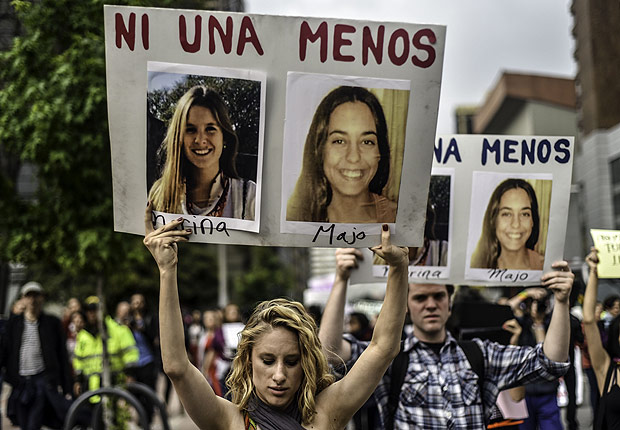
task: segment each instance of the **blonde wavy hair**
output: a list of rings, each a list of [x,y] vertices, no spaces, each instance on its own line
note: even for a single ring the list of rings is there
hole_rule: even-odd
[[[317,325],[301,303],[285,299],[275,299],[262,302],[256,307],[240,336],[237,353],[232,364],[232,371],[226,380],[226,384],[232,396],[232,402],[237,405],[240,410],[247,410],[248,403],[255,390],[252,380],[251,353],[254,345],[263,334],[276,327],[282,327],[292,331],[297,334],[300,353],[300,361],[303,372],[303,378],[297,396],[298,405],[301,413],[303,424],[309,424],[313,419],[316,412],[316,396],[323,390],[334,382],[334,376],[330,374],[326,358],[322,351],[318,333]]]

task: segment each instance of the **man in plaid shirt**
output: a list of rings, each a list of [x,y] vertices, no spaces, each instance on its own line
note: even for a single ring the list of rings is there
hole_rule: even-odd
[[[569,369],[568,357],[570,324],[569,315],[569,297],[574,277],[565,261],[552,264],[554,271],[542,275],[542,285],[550,289],[556,297],[551,322],[544,343],[533,347],[507,346],[488,341],[475,340],[481,350],[484,363],[484,380],[479,386],[478,379],[462,349],[445,327],[450,311],[450,297],[453,291],[453,286],[431,284],[410,284],[407,303],[414,330],[404,341],[403,350],[410,355],[394,418],[394,429],[433,429],[472,430],[483,429],[500,390],[541,380],[553,380],[563,375]],[[361,251],[352,249],[338,249],[336,278],[322,317],[319,335],[331,364],[341,364],[343,359],[349,368],[365,349],[369,342],[359,342],[351,336],[342,336],[346,290],[351,269],[357,266],[357,259],[361,257]],[[385,426],[391,375],[390,367],[374,393],[379,409],[382,425]]]

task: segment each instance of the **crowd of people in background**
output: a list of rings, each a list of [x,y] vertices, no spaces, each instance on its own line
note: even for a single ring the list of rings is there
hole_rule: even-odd
[[[101,387],[101,329],[105,325],[109,338],[108,343],[114,384],[141,382],[156,391],[159,378],[165,381],[164,400],[169,401],[171,385],[163,373],[159,345],[158,317],[147,305],[144,295],[136,293],[116,303],[114,315],[103,315],[103,321],[99,321],[100,299],[94,295],[83,299],[69,298],[60,319],[42,312],[46,291],[37,282],[28,282],[21,288],[19,297],[12,303],[10,317],[2,322],[2,376],[13,388],[4,412],[19,428],[28,429],[60,423],[72,400],[82,393]],[[523,395],[515,394],[510,400],[523,405],[527,411],[526,417],[515,419],[502,418],[506,429],[560,429],[566,422],[568,430],[580,428],[576,416],[576,369],[582,369],[589,386],[588,396],[594,423],[604,418],[597,415],[601,395],[605,399],[615,392],[610,385],[607,369],[620,360],[618,349],[618,324],[620,312],[620,295],[611,295],[602,301],[595,301],[593,308],[581,311],[584,295],[589,293],[577,282],[570,300],[571,309],[570,368],[562,380],[568,392],[568,402],[563,421],[557,399],[559,380],[523,385]],[[237,349],[238,333],[243,329],[244,319],[238,305],[230,304],[223,308],[187,309],[183,315],[187,353],[191,362],[204,376],[218,396],[231,399],[225,382]],[[525,288],[513,297],[498,297],[497,303],[509,306],[515,318],[506,321],[503,328],[511,334],[510,344],[534,346],[543,342],[550,324],[553,301],[548,291],[540,287]],[[344,331],[362,343],[371,339],[376,316],[353,310],[347,313]],[[380,428],[379,412],[375,398],[371,397],[355,415],[348,428],[359,430]],[[462,287],[458,289],[452,303],[484,301],[478,289]],[[588,288],[592,289],[596,279],[596,253],[588,256],[591,274]],[[311,305],[309,312],[319,325],[321,321],[321,309]],[[148,407],[147,414],[152,420],[153,410],[147,399],[140,399]],[[580,362],[575,364],[575,346],[582,352]],[[583,335],[586,323],[595,328]],[[53,395],[47,388],[50,381],[55,389]],[[589,308],[595,295],[590,290]],[[405,332],[411,331],[411,326],[405,325]],[[589,428],[587,423],[581,423],[582,428]],[[593,333],[598,333],[598,339],[593,339]]]
[[[144,294],[136,293],[108,308],[114,310],[114,314],[104,315],[99,297],[92,295],[80,300],[74,296],[68,299],[59,317],[43,313],[43,306],[46,296],[44,288],[34,281],[23,285],[11,306],[8,318],[1,320],[0,331],[2,337],[1,372],[2,380],[13,386],[4,412],[13,424],[22,429],[37,429],[44,425],[59,429],[72,402],[83,393],[100,388],[103,362],[101,328],[106,331],[112,385],[124,385],[130,382],[143,383],[156,393],[159,379],[163,381],[164,403],[170,403],[172,386],[163,372],[159,347],[158,315],[148,307]],[[231,303],[222,309],[210,308],[203,312],[196,309],[186,313],[185,319],[187,351],[194,365],[199,368],[221,397],[226,395],[224,382],[236,350],[237,333],[243,328],[240,307]],[[137,397],[144,406],[150,423],[154,416],[153,403],[143,396]],[[63,394],[59,396],[46,394],[45,390],[47,386],[60,388]],[[85,426],[91,417],[87,411],[79,415]],[[31,319],[41,335],[37,336],[28,328]],[[101,399],[96,396],[89,401],[95,406]],[[25,356],[33,356],[32,360],[21,362]],[[23,357],[23,348],[28,349]]]

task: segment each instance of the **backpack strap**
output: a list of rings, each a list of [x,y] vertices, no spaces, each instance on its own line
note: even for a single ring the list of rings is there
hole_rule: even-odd
[[[401,339],[400,349],[399,353],[393,361],[390,376],[391,376],[387,408],[387,412],[385,415],[385,430],[393,430],[394,426],[394,421],[396,410],[398,406],[401,389],[407,371],[409,360],[409,354],[403,351],[404,342]],[[405,333],[403,331],[403,338],[405,337]]]
[[[467,359],[471,367],[474,372],[478,377],[478,381],[479,389],[482,398],[483,381],[484,377],[484,359],[482,351],[479,346],[475,341],[471,340],[459,340],[458,344],[464,352]]]

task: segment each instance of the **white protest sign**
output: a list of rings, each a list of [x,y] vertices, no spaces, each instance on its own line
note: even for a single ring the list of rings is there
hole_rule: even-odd
[[[147,197],[153,202],[158,225],[183,216],[183,228],[193,229],[192,241],[238,244],[292,246],[372,246],[378,243],[381,223],[390,223],[395,243],[411,245],[421,243],[442,71],[446,27],[432,25],[255,15],[221,12],[105,6],[108,109],[112,157],[115,231],[143,234],[143,215]],[[311,191],[317,216],[302,220],[298,214],[305,212],[295,191]],[[345,122],[334,129],[337,116],[351,114],[345,107],[360,108],[367,109],[355,118],[373,118],[362,125]],[[321,101],[348,92],[356,99],[340,98],[324,116]],[[306,142],[318,135],[317,160],[305,158]],[[303,187],[313,160],[321,187]]]
[[[537,284],[544,270],[549,270],[553,261],[562,259],[569,204],[574,142],[573,137],[539,136],[448,135],[437,138],[433,162],[433,175],[427,210],[424,246],[410,250],[409,280],[413,282],[490,285]],[[359,270],[352,272],[351,283],[375,282],[387,276],[388,268],[373,259],[370,251],[365,251],[365,259]]]

